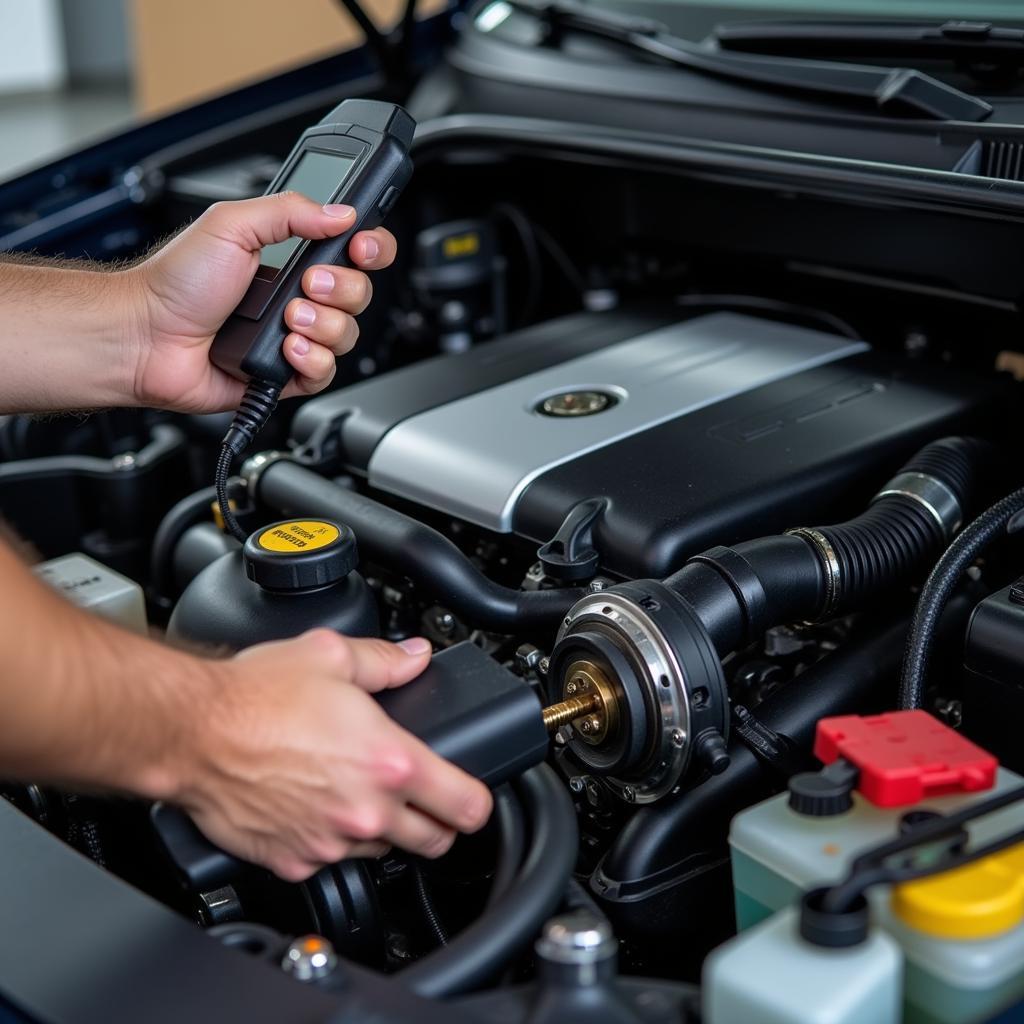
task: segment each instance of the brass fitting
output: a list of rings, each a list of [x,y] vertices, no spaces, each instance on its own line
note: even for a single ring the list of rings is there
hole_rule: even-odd
[[[559,728],[598,709],[599,705],[599,698],[595,693],[585,697],[572,697],[543,709],[542,713],[544,724],[548,731],[553,733]]]
[[[543,710],[543,719],[548,732],[554,732],[563,725],[572,723],[580,738],[585,742],[592,745],[600,744],[617,729],[619,717],[618,694],[601,669],[591,662],[582,660],[571,664],[565,675],[562,701]]]

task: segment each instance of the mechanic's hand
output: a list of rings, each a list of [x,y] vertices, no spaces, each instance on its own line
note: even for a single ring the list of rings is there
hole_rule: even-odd
[[[343,858],[380,855],[391,844],[429,858],[448,851],[458,831],[471,833],[484,825],[491,812],[491,794],[483,784],[441,758],[390,719],[368,693],[403,684],[421,673],[429,661],[430,644],[425,640],[407,641],[407,649],[383,641],[348,639],[322,628],[292,640],[255,646],[224,663],[216,705],[203,710],[184,785],[175,797],[211,841],[244,859],[264,865],[286,880],[298,881]]]
[[[356,213],[349,206],[320,205],[297,193],[283,193],[243,201],[218,203],[140,265],[124,273],[131,286],[136,323],[129,358],[134,370],[134,399],[140,404],[191,412],[209,412],[236,408],[245,386],[214,366],[207,355],[215,334],[244,295],[256,271],[262,246],[296,236],[315,240],[338,235],[351,228]],[[365,310],[372,294],[369,279],[361,270],[319,265],[308,268],[301,279],[307,299],[296,298],[286,307],[285,322],[291,332],[284,341],[284,353],[297,373],[282,396],[317,393],[329,384],[335,372],[335,358],[351,350],[359,333],[353,316]],[[372,270],[389,266],[395,257],[396,241],[387,230],[358,232],[349,245],[349,255],[359,267]]]

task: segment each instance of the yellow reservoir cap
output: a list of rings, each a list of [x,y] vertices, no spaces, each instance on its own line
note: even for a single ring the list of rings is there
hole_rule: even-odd
[[[466,232],[445,238],[442,244],[442,249],[445,259],[450,260],[475,255],[480,251],[480,235],[476,232]]]
[[[264,530],[257,536],[257,543],[260,548],[272,552],[295,553],[323,548],[335,542],[340,536],[340,529],[333,523],[321,521],[288,521],[274,524]]]
[[[272,591],[299,592],[331,586],[345,579],[355,568],[359,560],[355,536],[347,526],[323,520],[285,520],[267,526],[250,535],[243,546],[242,559],[246,575],[259,586]]]
[[[996,936],[1017,926],[1024,920],[1024,842],[971,864],[931,877],[904,883],[894,887],[891,899],[891,909],[902,922],[918,931],[938,938],[959,939],[982,939]]]

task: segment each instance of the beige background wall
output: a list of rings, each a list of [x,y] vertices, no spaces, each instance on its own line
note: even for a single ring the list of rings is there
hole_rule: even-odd
[[[152,114],[174,108],[352,46],[362,41],[362,33],[335,0],[138,0],[134,0],[131,12],[135,46],[135,81],[137,108],[141,114]],[[364,0],[364,6],[379,25],[394,25],[404,5],[402,0]]]

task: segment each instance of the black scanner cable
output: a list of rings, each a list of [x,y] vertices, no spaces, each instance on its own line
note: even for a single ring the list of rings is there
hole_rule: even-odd
[[[239,522],[231,505],[227,488],[231,463],[246,450],[274,412],[282,390],[280,385],[255,379],[249,382],[242,400],[222,441],[215,469],[214,483],[218,508],[225,527],[232,536],[244,544],[248,535]]]

